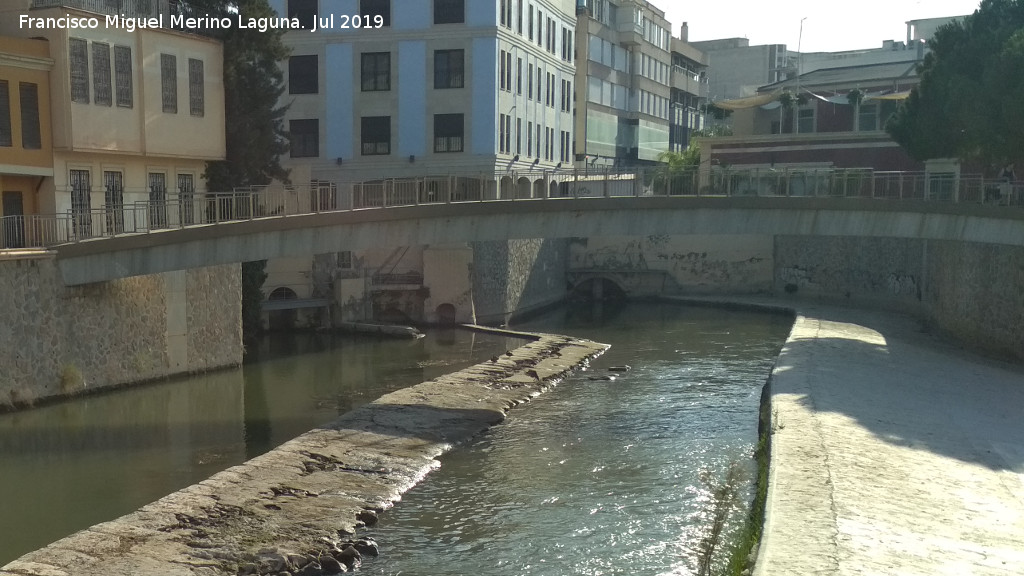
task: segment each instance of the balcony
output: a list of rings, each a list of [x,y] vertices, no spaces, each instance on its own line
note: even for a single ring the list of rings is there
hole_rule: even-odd
[[[703,98],[707,98],[709,93],[709,88],[706,79],[702,79],[694,76],[693,72],[687,70],[678,66],[673,66],[671,74],[671,87]]]

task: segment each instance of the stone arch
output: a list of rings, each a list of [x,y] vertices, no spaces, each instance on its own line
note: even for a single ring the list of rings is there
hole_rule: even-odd
[[[436,308],[437,323],[440,325],[448,326],[456,324],[457,310],[454,305],[447,303],[443,303]]]
[[[627,293],[619,279],[610,275],[598,274],[591,274],[579,278],[570,286],[570,292],[573,298],[584,300],[617,300],[626,299]]]
[[[294,308],[290,309],[272,310],[268,313],[268,328],[273,331],[285,331],[295,329],[298,318],[298,310]],[[294,300],[298,299],[297,293],[292,289],[288,287],[278,287],[271,292],[268,296],[268,301]]]
[[[549,185],[549,193],[548,197],[553,198],[558,197],[559,187],[558,181],[552,180]]]
[[[543,198],[545,194],[545,183],[543,179],[536,179],[534,183],[532,195],[533,198]]]
[[[517,191],[516,198],[520,199],[529,198],[531,197],[531,192],[532,184],[530,179],[526,177],[520,177],[517,182]]]
[[[513,179],[511,176],[503,176],[500,181],[500,199],[515,198],[516,191]]]

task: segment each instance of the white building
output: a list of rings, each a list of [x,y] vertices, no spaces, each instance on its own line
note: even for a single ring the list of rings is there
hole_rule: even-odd
[[[516,193],[538,195],[553,181],[556,169],[570,166],[572,140],[574,2],[564,0],[271,0],[271,5],[282,15],[297,17],[312,26],[315,17],[318,31],[290,31],[284,37],[293,54],[284,65],[288,85],[283,104],[289,105],[285,126],[292,138],[290,157],[284,162],[295,184],[310,182],[336,184],[454,174],[452,194],[492,197]],[[445,193],[448,180],[430,194]]]

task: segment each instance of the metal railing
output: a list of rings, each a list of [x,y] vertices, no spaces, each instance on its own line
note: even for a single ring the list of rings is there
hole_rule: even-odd
[[[987,181],[982,176],[907,172],[881,172],[859,169],[757,169],[733,170],[717,169],[669,171],[663,168],[625,172],[601,169],[545,171],[507,171],[493,174],[430,176],[299,187],[255,187],[220,193],[169,194],[160,201],[130,200],[144,196],[144,191],[126,191],[129,202],[114,194],[104,208],[85,208],[89,201],[107,198],[103,189],[94,189],[87,194],[62,191],[78,198],[79,208],[55,215],[0,216],[0,249],[39,248],[96,239],[258,219],[331,212],[466,202],[511,202],[527,200],[582,199],[598,197],[820,197],[986,204],[1018,208],[1024,204],[1024,182]]]

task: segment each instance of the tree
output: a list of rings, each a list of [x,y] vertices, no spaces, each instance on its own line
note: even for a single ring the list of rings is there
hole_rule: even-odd
[[[199,33],[220,40],[224,48],[224,76],[226,133],[226,160],[207,163],[205,174],[208,190],[228,191],[236,187],[268,184],[273,180],[288,181],[288,172],[280,165],[280,157],[288,150],[287,135],[282,124],[286,108],[278,104],[284,89],[283,75],[279,65],[288,55],[289,50],[282,41],[283,30],[273,29],[262,32],[255,28],[241,28],[232,26],[225,28],[197,29]],[[184,0],[180,8],[189,16],[229,17],[233,22],[239,15],[245,19],[276,17],[267,0]]]
[[[986,163],[1003,164],[1017,157],[1024,148],[1024,48],[1024,0],[983,0],[974,14],[939,29],[930,43],[931,51],[919,67],[921,81],[886,124],[886,130],[914,158],[921,161],[933,158],[954,157]]]
[[[273,29],[261,32],[254,28],[231,28],[198,29],[200,33],[223,42],[224,68],[226,159],[207,163],[204,176],[210,191],[229,191],[236,187],[268,184],[273,180],[288,181],[288,173],[280,164],[281,155],[287,151],[287,140],[283,125],[283,118],[286,108],[279,105],[279,100],[284,91],[283,75],[278,64],[288,56],[289,51],[282,41],[283,31]],[[243,339],[249,343],[260,330],[260,312],[263,299],[262,285],[266,278],[265,261],[242,263],[242,309]],[[277,16],[266,0],[184,0],[179,7],[188,16],[205,16],[236,18],[265,18]]]
[[[684,151],[680,152],[668,150],[659,154],[658,161],[663,164],[658,168],[653,181],[654,190],[667,190],[666,194],[683,194],[690,193],[696,186],[696,173],[701,161],[701,150],[698,144],[692,142]]]

